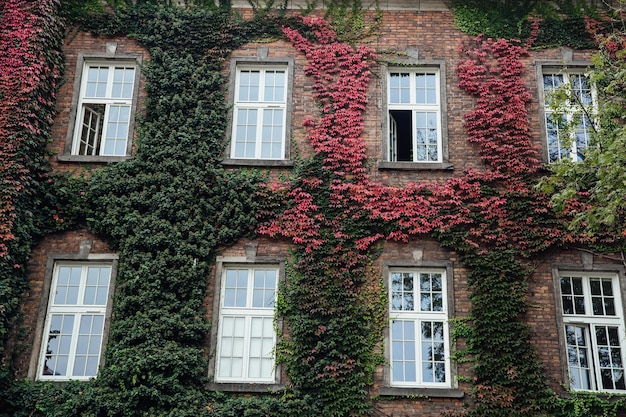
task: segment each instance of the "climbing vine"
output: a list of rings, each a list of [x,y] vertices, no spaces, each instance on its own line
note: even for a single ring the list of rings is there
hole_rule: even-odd
[[[362,138],[370,72],[376,54],[370,47],[345,44],[364,28],[341,26],[316,17],[287,17],[283,10],[259,9],[249,22],[234,17],[226,7],[213,7],[200,0],[188,9],[170,5],[168,1],[114,2],[110,10],[88,1],[89,13],[73,0],[61,11],[53,0],[28,8],[23,0],[8,0],[3,4],[0,46],[9,52],[0,61],[0,85],[2,94],[0,176],[7,187],[0,192],[0,285],[2,321],[0,335],[4,340],[26,287],[25,267],[31,245],[46,232],[86,225],[120,254],[115,299],[104,367],[96,380],[59,385],[11,381],[8,368],[0,376],[1,399],[7,415],[164,416],[332,416],[367,415],[373,409],[369,391],[376,367],[383,363],[381,339],[386,321],[386,299],[373,264],[383,243],[430,236],[458,252],[469,271],[471,310],[463,325],[467,359],[473,362],[473,408],[449,415],[489,416],[578,415],[618,412],[624,404],[576,394],[571,400],[558,399],[548,387],[525,323],[528,268],[525,262],[544,250],[573,241],[565,226],[569,220],[550,211],[549,197],[534,186],[541,164],[532,143],[526,107],[531,97],[524,85],[522,60],[533,43],[545,35],[545,24],[524,20],[536,3],[512,14],[517,20],[493,29],[493,33],[523,38],[526,42],[480,37],[460,50],[464,57],[457,68],[461,88],[476,101],[466,116],[467,139],[479,149],[485,167],[439,184],[414,183],[394,188],[370,179],[366,149]],[[54,112],[55,91],[61,78],[61,14],[81,28],[134,37],[148,49],[151,59],[144,71],[147,95],[134,160],[97,169],[89,179],[49,175],[45,149]],[[244,397],[208,392],[205,387],[207,363],[203,348],[210,324],[205,318],[203,302],[218,246],[255,234],[291,239],[295,247],[276,308],[290,331],[277,347],[277,358],[290,378],[283,393]],[[223,63],[233,49],[260,36],[285,37],[307,58],[306,75],[311,78],[319,112],[303,122],[314,151],[310,158],[298,159],[292,174],[280,183],[270,183],[264,174],[251,170],[225,171],[221,165],[228,110],[224,94]],[[476,12],[475,4],[457,7],[457,20]],[[365,15],[340,9],[332,11],[338,17]],[[477,27],[466,31],[484,31],[484,20]],[[498,20],[486,15],[488,25]]]

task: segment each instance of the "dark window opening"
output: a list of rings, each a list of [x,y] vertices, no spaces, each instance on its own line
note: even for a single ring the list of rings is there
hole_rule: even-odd
[[[412,110],[390,110],[390,144],[391,148],[390,157],[391,161],[406,161],[413,162],[412,114]]]

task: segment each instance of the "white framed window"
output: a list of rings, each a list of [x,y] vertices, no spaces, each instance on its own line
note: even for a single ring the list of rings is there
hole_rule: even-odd
[[[392,69],[388,70],[387,91],[388,123],[388,144],[387,155],[388,161],[395,162],[401,161],[414,162],[439,163],[443,161],[443,148],[442,117],[440,88],[440,70],[436,68],[418,68],[414,69]]]
[[[248,64],[236,66],[232,136],[230,157],[237,159],[272,159],[276,160],[285,159],[286,150],[288,79],[288,65],[274,65],[252,66]]]
[[[560,291],[570,387],[575,390],[582,390],[625,393],[626,389],[624,359],[626,338],[624,328],[624,319],[618,279],[615,274],[604,274],[594,273],[590,274],[561,272],[559,276]]]
[[[107,306],[110,293],[112,265],[108,264],[69,262],[59,262],[54,265],[51,287],[46,316],[41,350],[38,364],[37,379],[51,380],[88,379],[97,375],[102,350]]]
[[[129,139],[137,69],[133,62],[85,62],[82,72],[74,132],[71,149],[71,155],[90,156],[126,156],[129,152]]]
[[[596,100],[596,92],[589,80],[582,70],[556,70],[544,69],[542,76],[547,145],[549,162],[554,162],[566,159],[581,161],[584,157],[584,150],[589,147],[593,123],[589,116],[595,112]],[[566,102],[555,107],[552,96],[556,90],[565,85],[569,87],[569,97]]]
[[[275,355],[276,333],[274,325],[274,310],[279,272],[278,266],[256,265],[252,266],[226,266],[223,270],[217,339],[217,347],[215,373],[215,382],[275,383],[275,373]]]
[[[389,273],[390,355],[390,385],[397,387],[432,387],[447,388],[451,387],[450,353],[448,328],[447,282],[445,269],[434,269],[392,268]]]

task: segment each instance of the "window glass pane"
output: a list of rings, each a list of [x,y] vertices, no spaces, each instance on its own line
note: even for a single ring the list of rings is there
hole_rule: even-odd
[[[112,97],[115,98],[131,99],[133,90],[134,78],[134,68],[115,67],[114,72],[112,90]]]
[[[394,273],[391,274],[392,285],[392,291],[391,295],[392,303],[392,310],[406,310],[410,311],[414,310],[414,277],[412,273]],[[394,292],[393,288],[397,288]]]
[[[284,127],[283,126],[283,109],[265,109],[263,112],[263,119],[261,145],[261,158],[269,159],[270,158],[280,158],[282,149]]]
[[[436,97],[436,75],[431,73],[415,73],[416,97],[416,104],[437,104]]]
[[[543,77],[544,97],[546,105],[549,105],[551,101],[551,90],[556,88],[563,84],[563,74],[544,74]]]
[[[588,78],[582,74],[573,74],[570,78],[571,84],[577,100],[575,104],[585,106],[589,106],[592,104],[592,100],[591,87]]]
[[[585,328],[577,326],[568,326],[566,328],[566,333],[568,364],[571,387],[577,389],[591,389],[591,371],[588,358],[589,350],[586,340],[586,332]]]
[[[260,72],[257,70],[241,70],[239,74],[239,90],[238,101],[259,101]]]
[[[108,294],[108,288],[110,273],[110,267],[87,267],[87,279],[83,304],[88,305],[106,305]]]
[[[86,86],[85,97],[92,98],[106,98],[108,75],[109,67],[95,67],[89,67],[87,70],[87,82]]]
[[[394,104],[405,103],[410,103],[410,73],[390,73],[390,83],[389,87],[390,99],[390,103]]]
[[[102,155],[113,156],[122,156],[126,154],[126,146],[129,128],[130,106],[122,105],[110,105],[109,110],[106,134]]]
[[[404,321],[394,320],[392,323],[392,334],[393,358],[392,357],[393,377],[394,381],[416,381],[417,376],[416,369],[415,340],[415,333],[414,329],[415,323],[412,321]]]
[[[426,321],[421,323],[422,343],[422,377],[424,382],[445,382],[444,342],[443,341],[443,323],[434,321]],[[443,365],[444,371],[443,374],[440,369]]]
[[[58,375],[62,376],[67,375],[67,367],[71,345],[74,320],[74,314],[55,314],[50,317],[50,328],[47,337],[47,342],[43,370],[42,375]]]
[[[624,371],[622,363],[622,355],[618,328],[613,326],[596,326],[596,333],[597,351],[603,389],[624,389]]]
[[[285,91],[285,71],[269,70],[265,72],[265,76],[264,101],[276,102],[280,102],[284,101]]]
[[[226,275],[223,305],[225,307],[245,307],[247,302],[248,270],[238,269],[226,269]]]
[[[237,121],[235,135],[235,157],[240,158],[253,158],[255,155],[256,133],[257,127],[257,109],[238,109],[237,114]]]
[[[276,279],[276,270],[255,270],[254,274],[253,307],[270,308],[274,306]]]

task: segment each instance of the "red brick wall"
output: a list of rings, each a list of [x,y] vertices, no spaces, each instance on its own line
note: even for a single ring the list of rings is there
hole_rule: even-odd
[[[54,153],[50,159],[53,169],[60,171],[75,171],[78,165],[74,163],[59,162],[57,156],[64,153],[67,132],[74,120],[70,116],[70,108],[72,101],[79,53],[96,53],[105,55],[107,42],[117,42],[116,54],[120,55],[127,54],[142,54],[144,65],[149,57],[147,52],[136,41],[123,37],[112,38],[93,35],[89,33],[71,33],[65,43],[65,83],[59,88],[57,104],[57,113],[52,130],[52,141],[47,148]],[[139,82],[140,93],[138,98],[140,104],[137,108],[137,114],[141,113],[141,104],[145,98],[145,82],[142,75]],[[134,134],[137,134],[137,125],[135,124]]]
[[[96,236],[85,230],[79,230],[62,233],[50,234],[35,246],[28,264],[29,291],[26,295],[22,310],[22,319],[14,331],[13,336],[7,348],[7,352],[14,352],[16,356],[14,362],[18,377],[24,378],[28,374],[35,336],[35,330],[38,323],[42,298],[49,296],[44,291],[45,280],[50,280],[51,276],[46,276],[46,271],[49,254],[79,255],[82,241],[91,241],[91,247],[90,254],[110,254],[115,252],[110,250],[107,244],[99,240]]]
[[[370,173],[373,178],[399,187],[412,181],[443,181],[454,176],[461,176],[467,169],[482,167],[477,146],[467,142],[463,122],[464,114],[473,106],[473,100],[459,89],[455,68],[461,58],[459,46],[471,38],[454,29],[452,13],[448,12],[385,11],[379,31],[380,35],[370,45],[377,50],[397,53],[399,58],[410,48],[417,48],[419,60],[445,60],[449,161],[454,164],[454,171],[431,170],[407,171],[378,170],[373,163]],[[559,349],[551,265],[555,263],[582,263],[578,252],[550,253],[537,262],[529,284],[529,304],[528,321],[532,327],[532,342],[545,365],[550,384],[558,391],[562,383],[563,353]],[[21,325],[25,335],[18,330],[12,344],[19,351],[15,363],[21,377],[27,375],[35,326],[38,317],[48,252],[78,253],[80,240],[94,240],[93,253],[110,253],[108,247],[84,230],[47,236],[35,249],[29,267],[31,288],[24,303],[24,316]],[[259,47],[267,47],[269,58],[294,57],[294,85],[292,109],[292,135],[299,154],[305,157],[311,154],[312,148],[305,140],[306,132],[302,127],[303,117],[317,114],[318,108],[313,99],[312,81],[304,76],[305,57],[288,42],[278,40],[272,42],[248,43],[232,53],[233,58],[255,56]],[[134,41],[123,38],[112,39],[80,33],[71,35],[66,45],[67,82],[61,88],[50,150],[63,154],[67,134],[78,52],[103,52],[107,41],[116,41],[118,53],[141,53],[147,60],[147,53]],[[424,238],[408,243],[387,243],[375,267],[382,274],[382,261],[411,259],[410,247],[422,248],[424,261],[453,261],[455,306],[451,316],[460,317],[466,316],[470,308],[466,286],[467,274],[455,253],[442,249],[434,240]],[[383,67],[375,64],[369,92],[369,106],[365,114],[364,138],[371,159],[378,162],[383,156]],[[438,416],[443,410],[461,407],[462,400],[426,398],[375,402],[375,410],[381,416]],[[538,86],[533,63],[537,60],[561,60],[561,49],[535,51],[526,60],[527,87],[535,97],[528,107],[532,133],[538,150],[545,148],[540,130],[539,107],[536,96]],[[289,242],[258,239],[257,256],[288,257]],[[244,244],[249,240],[243,240],[220,251],[220,256],[245,256]],[[205,305],[208,318],[212,318],[215,275],[214,271],[208,278],[209,292]],[[54,169],[60,171],[73,171],[79,165],[59,162],[54,155],[50,160]],[[468,363],[457,366],[458,375],[471,376]],[[373,394],[382,382],[382,367],[377,370]],[[575,52],[575,59],[587,59],[590,54]],[[393,54],[379,54],[381,59],[394,60]],[[609,261],[596,257],[593,261],[600,263]],[[276,175],[283,169],[273,168],[272,173]],[[139,108],[146,93],[142,89]],[[229,61],[224,66],[225,75],[229,70]],[[467,384],[460,384],[460,388],[469,391]],[[144,87],[143,78],[139,87]]]

